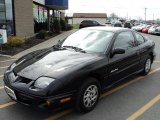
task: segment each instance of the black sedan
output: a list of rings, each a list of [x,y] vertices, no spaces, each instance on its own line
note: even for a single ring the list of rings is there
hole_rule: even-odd
[[[80,23],[79,28],[79,29],[83,28],[88,27],[101,26],[105,26],[103,25],[102,25],[96,21],[94,20],[84,20]]]
[[[149,73],[152,64],[155,58],[155,54],[154,49],[156,44],[151,40],[134,31],[127,29],[123,28],[105,27],[92,27],[82,29],[74,33],[62,41],[52,47],[36,51],[26,55],[15,62],[8,68],[4,75],[5,90],[11,99],[18,102],[26,105],[47,106],[51,106],[64,105],[70,103],[74,103],[76,107],[79,111],[87,112],[92,110],[98,102],[101,92],[113,86],[122,80],[134,74],[141,73],[145,75]]]

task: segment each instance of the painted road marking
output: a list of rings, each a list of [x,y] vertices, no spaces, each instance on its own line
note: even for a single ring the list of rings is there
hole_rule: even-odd
[[[16,59],[10,59],[8,60],[0,61],[0,63],[3,63],[13,61],[18,60]]]
[[[7,57],[11,58],[13,56],[7,55],[0,54],[0,57]]]
[[[16,102],[12,101],[14,102],[5,103],[7,104],[2,104],[0,105],[0,109],[5,108],[12,105],[16,104]]]
[[[118,87],[113,89],[110,91],[103,94],[102,94],[100,98],[105,98],[103,97],[109,96],[109,95],[119,91],[120,90],[138,81],[143,79],[148,76],[157,72],[160,71],[160,68],[156,68],[158,69],[153,70],[146,76],[142,76],[135,79],[129,82]],[[47,120],[55,120],[60,118],[64,116],[73,112],[73,110],[69,109],[71,110],[67,110],[60,113],[52,116],[48,118],[44,119]],[[69,112],[70,111],[72,112]],[[53,118],[55,119],[52,119]]]
[[[129,117],[128,116],[127,120],[135,120],[139,117],[146,111],[150,108],[160,100],[160,95],[159,95],[153,99],[141,108]]]
[[[4,69],[10,67],[8,66],[3,66],[5,67],[0,67],[0,69]]]
[[[3,88],[1,85],[0,90],[4,89],[4,85]]]
[[[4,77],[2,76],[4,75],[0,75],[0,78]]]
[[[153,61],[156,63],[160,63],[160,61]]]

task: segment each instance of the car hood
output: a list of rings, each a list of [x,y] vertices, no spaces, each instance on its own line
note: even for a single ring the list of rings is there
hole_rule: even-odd
[[[93,54],[77,52],[70,50],[60,50],[56,51],[50,50],[48,52],[44,51],[41,53],[34,53],[34,56],[31,57],[30,56],[28,60],[27,57],[24,57],[17,61],[16,64],[15,68],[13,69],[14,73],[18,74],[20,76],[30,79],[35,80],[42,76],[46,76],[53,77],[57,78],[58,76],[66,72],[76,68],[81,67],[87,64],[98,60],[102,58],[97,54]]]

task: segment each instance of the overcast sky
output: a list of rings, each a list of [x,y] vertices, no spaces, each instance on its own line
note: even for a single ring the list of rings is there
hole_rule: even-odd
[[[71,13],[79,12],[80,13],[107,13],[108,16],[113,12],[117,14],[118,16],[123,17],[127,17],[128,14],[128,18],[135,19],[139,19],[139,17],[143,19],[144,19],[144,15],[145,11],[144,8],[147,8],[147,20],[151,19],[152,21],[153,17],[155,19],[160,18],[160,0],[69,0],[69,9],[65,12],[69,15],[71,15]]]

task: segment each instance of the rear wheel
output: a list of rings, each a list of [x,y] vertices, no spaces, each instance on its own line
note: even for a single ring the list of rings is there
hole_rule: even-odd
[[[76,107],[79,112],[88,112],[94,109],[96,105],[98,102],[100,94],[100,85],[98,81],[99,80],[97,80],[93,78],[90,78],[84,83],[83,84],[79,90],[77,97],[76,103]]]
[[[144,75],[146,75],[150,72],[151,68],[152,60],[150,55],[149,58],[148,56],[145,62],[144,67],[142,73]]]

